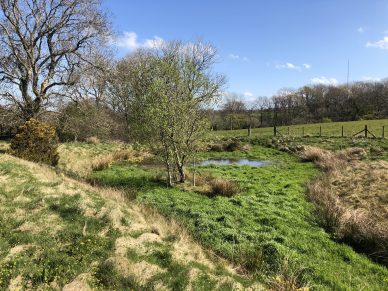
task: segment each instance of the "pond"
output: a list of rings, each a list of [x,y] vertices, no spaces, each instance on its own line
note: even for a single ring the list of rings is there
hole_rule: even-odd
[[[199,162],[198,166],[205,166],[213,164],[216,165],[246,165],[254,167],[262,167],[267,165],[271,162],[269,161],[263,161],[244,159],[210,159]]]

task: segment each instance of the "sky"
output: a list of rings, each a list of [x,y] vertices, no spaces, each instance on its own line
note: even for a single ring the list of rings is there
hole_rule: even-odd
[[[271,96],[285,88],[298,88],[304,85],[321,83],[328,84],[338,84],[347,82],[348,63],[349,59],[349,81],[379,80],[388,77],[388,0],[232,0],[109,0],[105,0],[104,7],[109,11],[116,36],[112,45],[118,58],[140,47],[152,47],[164,41],[173,40],[195,41],[199,39],[212,44],[217,48],[219,57],[213,71],[226,75],[228,81],[226,91],[240,94],[248,101],[260,96]]]

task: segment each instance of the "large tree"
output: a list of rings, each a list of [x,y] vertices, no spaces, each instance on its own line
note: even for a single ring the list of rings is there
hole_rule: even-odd
[[[93,52],[99,43],[107,39],[108,28],[106,18],[100,7],[100,0],[0,0],[0,97],[3,102],[16,104],[21,116],[25,119],[38,115],[45,107],[52,106],[55,98],[64,94],[66,87],[74,85],[78,79],[80,71],[83,65],[90,62],[88,58]]]

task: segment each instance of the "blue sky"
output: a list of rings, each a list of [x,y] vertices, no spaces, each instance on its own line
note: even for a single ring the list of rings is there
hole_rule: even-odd
[[[158,41],[179,39],[188,41],[200,38],[215,45],[218,50],[220,62],[216,65],[215,70],[225,74],[228,80],[227,91],[245,95],[245,99],[252,99],[258,96],[271,96],[282,88],[297,88],[306,84],[319,83],[346,83],[347,67],[347,60],[350,59],[350,80],[377,80],[388,76],[388,0],[271,0],[263,1],[255,0],[206,0],[141,0],[137,1],[113,0],[106,0],[104,4],[113,16],[113,25],[117,36],[116,43],[117,55],[121,56],[132,51],[137,47],[148,46]]]

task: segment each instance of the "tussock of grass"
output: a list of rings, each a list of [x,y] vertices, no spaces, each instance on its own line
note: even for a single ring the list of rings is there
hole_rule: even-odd
[[[113,155],[109,154],[107,155],[99,156],[92,161],[92,165],[91,167],[93,171],[100,171],[106,169],[110,167],[114,160]]]
[[[218,196],[231,197],[237,194],[241,191],[240,187],[234,182],[230,180],[223,178],[218,177],[214,177],[208,174],[203,174],[205,173],[200,174],[196,173],[195,178],[195,187],[193,186],[194,180],[193,174],[189,171],[185,169],[186,178],[188,183],[182,187],[189,191],[191,190],[196,192],[207,196],[211,198]]]
[[[238,186],[239,185],[237,185],[231,181],[227,180],[228,179],[214,178],[216,179],[212,179],[209,183],[211,188],[210,196],[218,196],[231,197],[237,194],[240,190]]]

